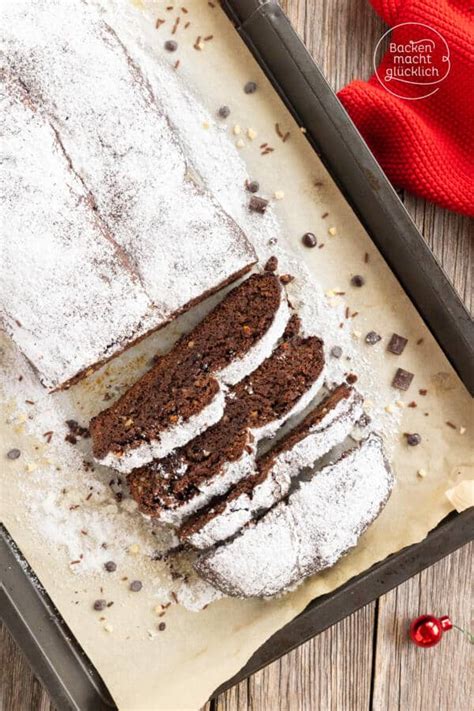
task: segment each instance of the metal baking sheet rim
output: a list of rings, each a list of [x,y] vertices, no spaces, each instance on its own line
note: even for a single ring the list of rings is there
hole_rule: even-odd
[[[365,144],[275,0],[223,0],[222,4],[242,37],[290,110],[307,130],[307,135],[378,247],[420,312],[470,392],[474,393],[474,325],[462,303]],[[73,636],[6,530],[0,527],[0,564],[1,574],[0,603],[1,617],[26,656],[35,673],[48,690],[55,705],[63,711],[103,711],[116,708],[105,685]],[[216,690],[214,696],[271,662],[471,540],[474,529],[474,509],[461,514],[451,513],[421,542],[395,553],[329,594],[316,599],[297,617],[276,633],[259,648],[239,673]],[[416,273],[410,270],[410,264],[416,265]]]

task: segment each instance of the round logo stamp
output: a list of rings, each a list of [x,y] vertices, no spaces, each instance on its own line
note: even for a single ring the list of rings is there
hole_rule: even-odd
[[[439,91],[439,86],[447,77],[451,68],[449,47],[446,41],[439,31],[425,24],[417,22],[406,22],[395,26],[383,34],[375,48],[373,58],[375,74],[379,82],[388,92],[397,97],[408,100],[417,100],[427,98]],[[385,53],[381,61],[381,55],[385,49]]]

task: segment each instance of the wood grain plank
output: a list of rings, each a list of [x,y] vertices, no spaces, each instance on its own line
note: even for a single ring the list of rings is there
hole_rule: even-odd
[[[397,709],[406,709],[410,711],[424,711],[428,709],[466,711],[472,710],[472,699],[474,695],[474,677],[472,673],[473,651],[472,646],[462,634],[453,629],[445,635],[438,646],[431,649],[419,649],[408,640],[407,629],[410,620],[421,614],[430,613],[436,615],[449,614],[453,622],[467,629],[472,623],[471,592],[473,545],[466,545],[455,553],[408,581],[380,599],[377,630],[377,642],[372,709],[376,711],[391,711]]]
[[[48,695],[32,672],[23,654],[3,624],[0,624],[0,710],[5,711],[56,711],[49,699]]]
[[[345,710],[364,711],[369,708],[372,660],[372,636],[375,602],[362,609],[270,665],[219,697],[215,711],[295,711],[316,711],[341,711]]]

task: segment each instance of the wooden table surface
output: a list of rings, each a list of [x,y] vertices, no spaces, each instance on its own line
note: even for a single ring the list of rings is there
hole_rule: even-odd
[[[472,546],[466,546],[261,671],[206,706],[206,711],[388,711],[470,711],[474,694],[474,679],[472,673],[472,647],[460,633],[452,630],[442,641],[440,646],[430,650],[420,650],[406,641],[407,621],[421,613],[448,614],[459,625],[465,628],[471,624]],[[286,0],[283,5],[293,23],[334,89],[339,89],[354,78],[367,78],[371,71],[373,50],[385,27],[366,0]],[[402,195],[407,208],[468,307],[472,309],[471,267],[473,224],[469,220],[435,207],[411,196]],[[31,672],[20,650],[3,627],[0,632],[2,689],[1,711],[54,711],[47,694]]]

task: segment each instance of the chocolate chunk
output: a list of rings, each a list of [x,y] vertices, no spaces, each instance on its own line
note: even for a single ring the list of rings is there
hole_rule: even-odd
[[[342,348],[339,346],[335,346],[331,349],[330,353],[332,357],[336,358],[340,358],[342,355]]]
[[[177,42],[173,40],[167,40],[164,45],[165,50],[169,51],[170,52],[174,52],[177,50],[178,46]]]
[[[245,84],[244,88],[244,92],[247,94],[252,94],[256,92],[257,88],[257,84],[253,81],[250,81]]]
[[[401,368],[398,368],[392,381],[392,386],[397,389],[405,391],[409,389],[411,383],[415,375]]]
[[[16,448],[9,450],[6,455],[9,460],[15,460],[19,458],[21,454],[20,450]]]
[[[228,106],[224,105],[219,108],[217,113],[220,118],[227,119],[230,114],[230,109]]]
[[[387,350],[392,353],[396,355],[402,354],[408,341],[407,339],[395,333],[393,333],[389,342],[387,346]]]
[[[271,256],[266,263],[264,269],[269,272],[273,272],[277,270],[278,266],[278,261],[277,257],[273,256]]]
[[[249,209],[252,211],[257,212],[261,214],[265,213],[269,201],[263,198],[254,195],[250,198],[249,205]]]
[[[411,446],[417,446],[421,441],[421,436],[417,433],[409,433],[411,434],[406,434],[406,440],[408,445]]]
[[[302,240],[303,244],[307,247],[310,248],[314,248],[317,244],[317,240],[316,236],[312,233],[308,232],[303,235]]]
[[[365,278],[360,275],[354,275],[351,279],[351,285],[355,287],[362,287],[365,283]]]
[[[134,592],[137,592],[141,590],[143,586],[141,581],[137,580],[135,580],[130,583],[129,589]]]
[[[160,631],[164,631],[166,628],[166,623],[162,622],[158,625],[159,632]]]
[[[117,568],[117,566],[115,562],[111,561],[107,561],[104,565],[105,570],[108,572],[115,572]]]
[[[365,342],[370,345],[374,345],[375,344],[381,340],[381,336],[374,331],[369,331],[371,332],[368,332],[365,338]]]
[[[254,193],[258,192],[259,188],[260,187],[258,182],[254,180],[252,181],[247,181],[246,186],[246,188],[249,192]]]
[[[102,611],[106,608],[107,604],[106,600],[102,599],[97,599],[93,604],[93,609],[97,611]]]

